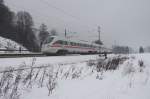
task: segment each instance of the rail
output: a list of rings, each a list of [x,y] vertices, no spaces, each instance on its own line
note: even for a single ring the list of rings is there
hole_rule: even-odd
[[[0,51],[30,51],[28,50],[24,50],[20,49],[22,50],[10,49],[0,49]]]
[[[8,49],[0,49],[0,52],[2,51],[6,51],[4,53],[0,53],[0,57],[1,58],[12,58],[27,57],[40,57],[47,56],[45,55],[42,53],[41,52],[37,53],[30,52],[29,50],[22,50]],[[98,54],[101,56],[108,54],[112,54],[112,52],[102,52],[100,53],[92,53],[88,54],[90,53],[80,54],[83,55]],[[49,54],[48,56],[61,56],[63,55],[54,54]],[[68,54],[67,54],[65,55],[70,55]]]

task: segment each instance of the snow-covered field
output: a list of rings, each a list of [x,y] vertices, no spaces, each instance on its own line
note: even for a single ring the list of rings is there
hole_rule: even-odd
[[[2,72],[5,67],[12,66],[15,68],[6,68],[7,72],[0,73],[0,79],[1,83],[0,88],[0,99],[10,99],[10,97],[13,99],[150,99],[150,93],[149,95],[150,89],[150,54],[133,54],[131,55],[111,55],[105,60],[102,58],[98,59],[100,58],[96,55],[76,56],[45,57],[33,58],[0,59],[0,67]],[[116,69],[107,69],[106,71],[105,65],[107,68],[108,64],[111,66],[119,65],[118,66]],[[119,64],[117,63],[119,58]],[[37,66],[39,68],[33,68]],[[28,69],[23,69],[28,67]],[[18,69],[16,72],[16,68]]]
[[[51,65],[64,64],[69,64],[76,63],[85,62],[89,60],[95,60],[99,58],[98,55],[78,55],[74,56],[58,56],[42,57],[35,57],[37,58],[33,57],[17,58],[0,58],[0,66],[1,70],[5,68],[5,67],[14,66],[12,67],[17,67],[24,64],[28,66],[30,66],[31,65],[33,60],[35,60],[35,66],[47,65]]]

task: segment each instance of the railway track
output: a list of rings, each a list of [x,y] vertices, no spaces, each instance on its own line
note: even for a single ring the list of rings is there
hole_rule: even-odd
[[[46,55],[42,53],[31,53],[27,54],[0,54],[0,58],[15,58],[28,57],[43,57],[56,56],[76,56],[81,54],[68,54],[64,55],[56,54],[52,54]],[[88,55],[87,53],[86,55]]]
[[[83,55],[95,55],[93,54],[67,54],[63,55],[57,54],[52,54],[46,55],[42,53],[14,53],[16,54],[12,53],[8,53],[4,54],[0,54],[0,58],[14,58],[27,57],[41,57],[54,56],[70,56]],[[102,56],[106,53],[96,53]],[[112,53],[108,53],[106,54],[110,54]]]
[[[6,53],[8,54],[0,54],[0,58],[13,58],[26,57],[44,57],[45,55],[41,53],[31,53],[23,54],[19,53],[15,54],[10,54]]]

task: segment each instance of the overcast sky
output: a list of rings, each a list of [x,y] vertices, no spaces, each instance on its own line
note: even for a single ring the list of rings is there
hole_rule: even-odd
[[[105,45],[110,46],[114,44],[124,45],[128,45],[132,47],[134,47],[145,46],[150,45],[150,0],[4,0],[9,7],[14,11],[16,12],[22,10],[28,11],[33,17],[36,27],[38,27],[40,23],[44,23],[49,26],[48,27],[49,29],[56,28],[62,35],[64,32],[65,27],[67,30],[70,34],[85,40],[86,39],[93,40],[97,38],[98,38],[97,28],[99,24],[101,27],[101,38],[103,42],[104,40]],[[77,32],[75,33],[70,33],[71,32]]]

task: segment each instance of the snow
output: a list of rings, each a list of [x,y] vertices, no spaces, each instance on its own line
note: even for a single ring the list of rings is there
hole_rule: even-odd
[[[28,50],[26,48],[12,40],[4,38],[0,36],[0,49],[4,49],[15,50],[19,50],[20,46],[22,50]],[[6,53],[6,51],[1,51],[0,53]],[[8,54],[8,51],[7,52]],[[12,51],[11,52],[12,54]],[[13,51],[13,53],[14,53],[14,52]]]
[[[150,79],[149,81],[150,73],[150,54],[145,53],[147,54],[137,54],[125,55],[121,55],[121,58],[125,56],[130,58],[126,60],[121,64],[120,64],[118,69],[117,70],[113,70],[103,71],[103,74],[101,75],[101,72],[97,72],[94,67],[90,66],[87,66],[87,61],[90,60],[97,60],[98,56],[97,55],[75,56],[71,56],[49,57],[45,57],[41,58],[41,57],[36,58],[35,65],[36,66],[47,64],[51,64],[51,67],[50,72],[52,69],[55,74],[58,70],[58,73],[57,84],[55,89],[53,90],[52,94],[48,95],[48,90],[45,84],[42,88],[38,86],[36,82],[35,81],[32,87],[33,88],[28,88],[25,90],[21,90],[20,93],[21,94],[20,99],[150,99]],[[6,66],[10,65],[6,61],[12,62],[14,61],[13,65],[18,66],[22,61],[26,62],[26,64],[31,64],[31,62],[33,58],[21,58],[17,59],[0,59],[1,66]],[[143,67],[139,67],[139,60],[142,60],[144,64]],[[72,79],[74,73],[79,74],[79,77]],[[110,55],[109,58],[113,58],[119,55]],[[67,77],[67,78],[63,75],[67,73],[68,71],[69,75]],[[101,77],[102,79],[97,78],[97,75],[101,76]],[[45,83],[47,81],[46,77],[45,79]]]
[[[66,64],[73,63],[84,62],[90,60],[96,60],[98,57],[98,55],[78,55],[76,56],[58,56],[42,57],[35,57],[37,58],[33,57],[17,58],[0,58],[0,67],[1,69],[9,66],[17,67],[25,63],[27,65],[31,65],[32,61],[35,59],[36,62],[35,65],[38,66],[45,64],[53,64],[51,65],[60,64]]]

